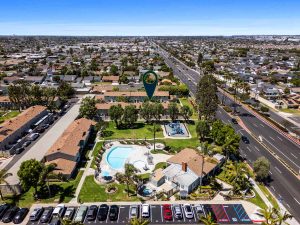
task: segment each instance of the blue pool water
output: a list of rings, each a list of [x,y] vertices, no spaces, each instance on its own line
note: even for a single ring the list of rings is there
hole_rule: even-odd
[[[112,169],[116,169],[116,170],[124,168],[124,165],[129,155],[135,151],[136,150],[131,147],[118,146],[111,148],[108,153],[106,159],[107,162]]]

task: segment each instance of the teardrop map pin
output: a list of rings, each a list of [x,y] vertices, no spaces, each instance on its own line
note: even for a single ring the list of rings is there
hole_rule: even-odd
[[[156,87],[158,83],[158,78],[157,74],[153,71],[150,70],[145,73],[144,72],[143,78],[143,82],[147,95],[149,99],[150,100],[151,100],[155,91]]]
[[[144,72],[143,78],[143,82],[147,95],[149,99],[150,100],[151,100],[154,94],[156,87],[158,83],[158,77],[156,73],[154,71],[150,70],[145,73]]]

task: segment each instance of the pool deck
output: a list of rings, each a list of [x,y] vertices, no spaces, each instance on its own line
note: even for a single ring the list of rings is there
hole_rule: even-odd
[[[102,158],[100,165],[101,170],[105,173],[108,172],[110,176],[114,176],[117,172],[124,172],[124,168],[120,169],[113,169],[109,164],[107,161],[107,157],[111,149],[115,148],[116,147],[131,147],[136,150],[129,154],[129,155],[125,163],[129,163],[134,165],[139,171],[138,174],[151,173],[155,167],[156,164],[160,162],[167,162],[165,161],[171,157],[172,156],[165,154],[151,154],[150,151],[154,149],[152,144],[150,148],[145,147],[147,146],[135,145],[130,145],[122,144],[117,141],[111,142],[112,146],[105,151]],[[148,154],[153,157],[152,161],[153,163],[152,164],[148,164],[147,160]],[[148,170],[145,170],[144,165],[147,165]]]

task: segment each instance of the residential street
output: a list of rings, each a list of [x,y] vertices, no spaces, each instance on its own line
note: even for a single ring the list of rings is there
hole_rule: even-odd
[[[271,178],[273,179],[270,183],[270,190],[283,204],[292,214],[296,220],[300,221],[299,206],[300,208],[300,180],[294,175],[273,155],[268,151],[257,141],[252,137],[239,125],[232,124],[236,131],[245,135],[249,138],[251,144],[245,144],[241,141],[240,149],[241,153],[251,165],[258,157],[264,156],[271,162]],[[240,117],[243,122],[246,126],[255,136],[262,135],[264,139],[264,144],[278,154],[278,156],[287,161],[288,164],[295,169],[299,169],[300,161],[300,147],[287,138],[270,127],[251,114],[250,116],[246,116]],[[168,53],[161,49],[159,49],[159,53],[163,56],[169,66],[173,69],[174,73],[181,79],[181,81],[188,85],[188,86],[193,96],[196,92],[196,87],[200,77],[199,73],[182,64],[177,61],[176,65],[172,62]],[[224,110],[219,107],[217,114],[217,118],[221,119],[224,123],[231,123],[231,118]],[[239,109],[240,113],[250,113],[240,107]]]

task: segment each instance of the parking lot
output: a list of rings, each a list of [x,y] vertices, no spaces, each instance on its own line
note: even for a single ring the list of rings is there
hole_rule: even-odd
[[[217,222],[221,224],[252,224],[252,222],[241,204],[220,204],[210,205],[206,204],[202,205],[204,209],[205,214],[210,212]],[[149,220],[151,221],[150,224],[199,224],[198,216],[194,204],[192,207],[194,215],[193,219],[188,219],[184,216],[182,220],[177,220],[173,218],[169,221],[165,220],[163,214],[163,209],[162,205],[150,205],[150,215]],[[128,224],[130,212],[130,205],[119,205],[119,212],[118,217],[116,221],[110,221],[108,217],[105,221],[97,221],[99,220],[90,221],[84,220],[84,224],[88,225],[89,224]],[[29,222],[28,225],[43,225],[38,221],[36,222]],[[183,213],[183,205],[180,206]],[[141,212],[138,214],[141,215]]]

